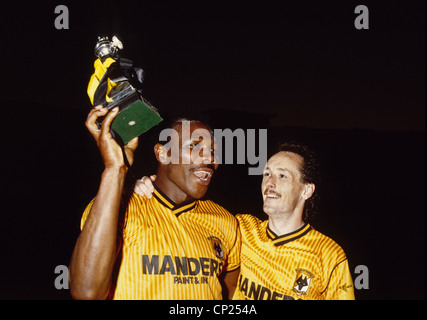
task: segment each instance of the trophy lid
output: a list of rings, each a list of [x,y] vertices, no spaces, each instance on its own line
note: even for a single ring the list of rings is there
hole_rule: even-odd
[[[123,49],[123,45],[121,41],[115,36],[113,36],[111,41],[106,37],[98,37],[98,41],[95,46],[94,52],[96,56],[102,60],[103,60],[108,57],[111,57],[117,59],[118,57],[118,51]]]

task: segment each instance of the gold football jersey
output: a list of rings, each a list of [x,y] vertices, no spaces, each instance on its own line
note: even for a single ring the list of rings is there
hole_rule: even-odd
[[[252,215],[240,214],[236,216],[239,222],[242,239],[241,264],[239,280],[233,299],[268,300],[292,300],[296,299],[315,300],[354,299],[354,294],[351,275],[345,253],[340,246],[328,237],[315,230],[308,224],[289,234],[278,236],[268,228],[268,220],[262,221]]]
[[[124,219],[119,231],[123,239],[123,245],[116,266],[118,270],[116,280],[114,276],[110,295],[111,299],[150,299],[163,300],[196,299],[200,300],[211,299],[222,299],[222,289],[218,277],[221,272],[228,272],[237,269],[240,263],[240,235],[236,218],[222,207],[211,201],[195,200],[176,205],[168,197],[155,187],[153,197],[149,199],[135,193],[131,196]],[[82,216],[82,229],[91,207],[90,203]]]

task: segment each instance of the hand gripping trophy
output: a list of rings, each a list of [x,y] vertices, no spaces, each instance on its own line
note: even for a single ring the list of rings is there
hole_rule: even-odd
[[[132,61],[119,56],[118,51],[124,48],[118,37],[113,36],[111,41],[106,37],[99,37],[94,51],[97,58],[94,64],[94,73],[90,79],[87,91],[91,102],[93,106],[102,105],[110,110],[115,107],[119,106],[119,112],[111,126],[113,136],[120,145],[124,145],[134,138],[142,134],[158,124],[163,120],[155,108],[146,101],[142,96],[143,70],[134,66]],[[102,118],[96,123],[100,126]]]

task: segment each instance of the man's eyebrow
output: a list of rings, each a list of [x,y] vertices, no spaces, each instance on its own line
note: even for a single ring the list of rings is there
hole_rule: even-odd
[[[210,142],[214,141],[211,139],[200,137],[196,139],[193,139],[191,138],[185,141],[184,140],[184,145],[191,144],[196,144],[196,145],[201,143],[205,140],[207,140],[205,139],[212,141]],[[214,143],[214,146],[217,147],[217,145],[218,144]]]
[[[293,172],[291,170],[284,168],[279,168],[281,167],[275,169],[278,171],[287,172],[293,175]],[[272,170],[268,167],[266,167],[265,170],[267,170],[271,171]]]
[[[281,167],[275,169],[278,169],[276,170],[283,171],[289,171],[289,170],[285,168],[279,168]],[[267,170],[271,170],[270,167],[267,166],[265,169]]]
[[[196,139],[190,139],[191,143],[199,144],[206,140],[205,138],[200,138]]]
[[[204,140],[199,137],[195,139],[193,137],[189,137],[186,141],[185,139],[184,142],[188,143],[192,143],[196,142],[199,143]]]

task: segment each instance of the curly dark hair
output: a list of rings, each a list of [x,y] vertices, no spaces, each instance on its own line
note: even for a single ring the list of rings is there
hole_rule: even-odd
[[[320,187],[321,180],[320,171],[320,167],[318,159],[314,151],[305,145],[293,141],[291,142],[281,143],[277,149],[277,152],[291,152],[297,154],[303,158],[303,162],[301,170],[302,183],[313,183],[316,187],[315,191],[313,194],[305,203],[303,214],[303,219],[306,223],[312,220],[319,210],[320,197],[318,188]]]

